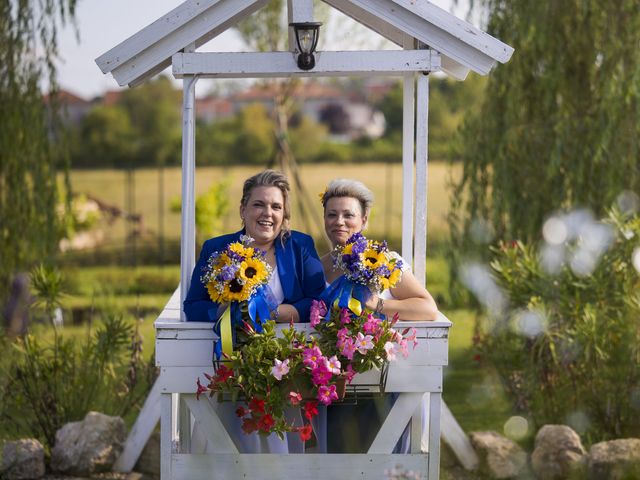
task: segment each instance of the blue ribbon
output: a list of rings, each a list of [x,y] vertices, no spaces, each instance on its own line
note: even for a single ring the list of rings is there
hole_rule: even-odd
[[[263,332],[262,323],[268,321],[271,317],[272,312],[277,308],[278,303],[268,285],[261,285],[247,302],[247,308],[250,324],[258,334]],[[232,344],[236,345],[236,326],[243,326],[243,321],[242,302],[231,302],[230,307],[232,338]],[[208,311],[210,318],[214,319],[214,332],[221,338],[220,325],[220,320],[215,318],[218,309],[212,309]],[[222,354],[222,340],[217,340],[214,345],[214,353],[217,360],[219,360]]]
[[[339,308],[345,308],[350,310],[356,315],[360,313],[352,310],[349,299],[353,298],[359,301],[363,310],[366,302],[372,294],[367,286],[354,282],[342,275],[329,285],[322,294],[320,298],[325,304],[330,309],[335,306]]]

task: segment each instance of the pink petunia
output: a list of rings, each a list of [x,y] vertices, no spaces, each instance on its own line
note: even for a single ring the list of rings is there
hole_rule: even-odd
[[[384,346],[384,350],[385,350],[387,356],[387,360],[392,361],[396,359],[396,355],[397,351],[396,344],[392,342],[386,342]]]
[[[408,346],[408,342],[407,339],[402,339],[399,344],[399,350],[405,359],[409,356]]]
[[[356,372],[355,373],[351,364],[348,364],[345,370],[345,377],[348,384],[351,384],[352,381],[354,376],[355,376]]]
[[[403,331],[403,337],[408,341],[409,341],[413,342],[413,346],[414,350],[416,348],[418,344],[417,337],[417,330],[413,327],[409,328],[408,328]]]
[[[303,364],[310,368],[315,368],[318,363],[322,357],[322,351],[316,346],[312,346],[314,347],[303,349]]]
[[[318,364],[312,371],[312,382],[316,385],[326,385],[330,380],[333,374],[323,365]]]
[[[281,377],[285,375],[289,372],[289,359],[285,359],[284,361],[280,361],[279,359],[275,359],[275,364],[271,371],[272,375],[279,381],[283,378]]]
[[[326,362],[325,366],[332,374],[339,375],[341,372],[341,363],[337,358],[335,355],[330,358],[326,360]]]
[[[302,401],[302,397],[300,393],[294,391],[290,391],[288,395],[291,405],[297,405]]]
[[[352,360],[356,349],[356,345],[351,337],[346,337],[339,348],[340,348],[340,353],[345,356],[348,360]]]
[[[363,328],[365,334],[373,334],[377,333],[380,328],[380,320],[374,317],[373,315],[369,314],[366,322],[364,323]]]
[[[323,405],[330,405],[333,401],[338,399],[338,397],[335,385],[323,385],[318,388],[317,398]]]
[[[349,310],[345,308],[342,308],[340,312],[340,318],[341,324],[346,324],[351,323],[351,316]]]
[[[322,317],[327,314],[327,310],[325,304],[321,301],[312,300],[310,311],[310,323],[312,327],[317,326],[320,322]]]
[[[356,348],[362,355],[366,354],[366,352],[374,347],[372,340],[374,338],[370,335],[364,335],[360,332],[356,335],[355,344]]]

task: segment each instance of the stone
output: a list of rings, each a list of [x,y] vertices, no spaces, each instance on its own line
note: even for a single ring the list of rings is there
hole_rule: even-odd
[[[596,443],[590,447],[588,465],[588,478],[595,480],[620,480],[625,479],[640,478],[640,439],[634,438],[620,439]]]
[[[6,442],[3,447],[3,451],[0,477],[7,480],[35,479],[39,479],[43,477],[45,473],[44,448],[42,444],[36,439],[29,438]]]
[[[98,412],[89,412],[82,421],[68,423],[57,431],[55,443],[51,457],[51,467],[54,471],[68,475],[87,476],[97,473],[109,471],[121,453],[126,439],[126,428],[122,418],[109,416]]]
[[[586,452],[577,433],[569,427],[564,425],[545,425],[538,432],[535,439],[535,447],[531,457],[531,468],[538,478],[552,480],[566,479],[585,466],[586,458]]]
[[[479,457],[480,463],[480,470],[492,478],[503,479],[514,478],[526,472],[527,464],[527,454],[521,447],[511,440],[493,431],[486,432],[471,432],[469,436],[471,443]]]
[[[135,472],[140,472],[151,476],[160,478],[160,432],[154,432],[150,437],[147,443],[142,451],[138,460],[134,468]]]

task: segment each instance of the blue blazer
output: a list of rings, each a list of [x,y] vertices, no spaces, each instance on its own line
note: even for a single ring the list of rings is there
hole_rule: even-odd
[[[290,304],[297,309],[301,322],[309,322],[309,311],[312,299],[318,298],[325,288],[325,279],[322,266],[315,248],[313,240],[310,236],[296,231],[291,231],[283,243],[278,239],[274,241],[276,262],[284,296],[283,303]],[[238,240],[245,230],[217,237],[208,240],[203,244],[198,261],[195,266],[191,279],[190,287],[184,302],[184,310],[188,321],[207,321],[212,322],[217,320],[218,304],[213,302],[200,278],[209,258],[213,252],[224,249],[229,244]]]

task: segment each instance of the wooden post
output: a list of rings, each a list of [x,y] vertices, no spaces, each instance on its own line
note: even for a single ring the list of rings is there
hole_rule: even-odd
[[[190,279],[195,263],[195,194],[194,190],[195,166],[195,86],[198,76],[194,75],[183,78],[183,124],[182,147],[182,202],[181,225],[181,244],[180,305],[182,306],[190,284]],[[184,311],[181,310],[181,320],[186,321]]]

